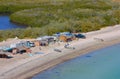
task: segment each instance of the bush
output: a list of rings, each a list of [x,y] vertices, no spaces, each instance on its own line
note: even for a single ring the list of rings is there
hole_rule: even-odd
[[[31,28],[23,29],[10,30],[4,31],[0,31],[1,34],[2,32],[2,35],[0,35],[1,39],[0,40],[6,39],[6,38],[18,36],[20,38],[28,37],[30,38],[34,38],[41,35],[52,35],[53,33],[67,31],[82,32],[86,32],[101,29],[99,28],[105,27],[111,25],[119,24],[120,22],[120,4],[112,2],[111,0],[55,0],[57,1],[51,0],[10,0],[0,0],[0,13],[6,13],[11,14],[10,17],[11,21],[17,23],[25,25],[30,27]],[[5,32],[7,33],[4,33]],[[12,32],[14,33],[11,33]]]

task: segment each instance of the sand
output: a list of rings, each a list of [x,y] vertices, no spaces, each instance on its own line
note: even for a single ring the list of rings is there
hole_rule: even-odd
[[[43,71],[60,63],[64,62],[81,55],[86,54],[93,51],[109,46],[120,43],[120,25],[115,25],[117,26],[112,26],[105,28],[102,29],[97,31],[87,32],[89,33],[83,33],[85,34],[87,38],[85,39],[73,40],[75,41],[70,42],[71,47],[75,47],[75,49],[68,49],[64,48],[65,43],[60,43],[60,46],[58,43],[54,44],[49,45],[51,46],[46,47],[42,47],[42,50],[38,49],[40,48],[38,47],[31,48],[33,52],[32,53],[33,56],[29,56],[29,55],[25,53],[23,54],[19,54],[12,56],[15,58],[7,59],[0,59],[0,79],[26,79],[32,77],[34,75]],[[7,45],[13,43],[18,42],[22,40],[27,40],[25,39],[11,39],[13,40],[9,40],[0,43],[0,46],[5,45]],[[58,49],[62,51],[63,52],[58,52],[54,51],[54,49]],[[35,52],[42,52],[39,54],[35,54]]]

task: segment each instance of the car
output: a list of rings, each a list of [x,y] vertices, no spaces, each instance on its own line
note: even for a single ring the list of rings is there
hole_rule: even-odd
[[[76,39],[77,38],[81,38],[85,39],[87,37],[85,35],[81,34],[75,34]]]

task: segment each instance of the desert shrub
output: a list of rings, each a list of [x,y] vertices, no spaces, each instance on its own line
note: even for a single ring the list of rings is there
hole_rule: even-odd
[[[23,29],[18,29],[12,30],[0,31],[1,34],[2,32],[2,35],[0,35],[1,39],[0,40],[17,36],[20,38],[26,38],[24,37],[34,38],[38,36],[45,35],[52,35],[53,33],[66,31],[85,32],[96,30],[101,29],[99,28],[105,27],[111,25],[119,24],[120,22],[120,4],[118,3],[113,2],[110,0],[0,0],[0,13],[6,13],[10,14],[10,19],[11,21],[16,23],[25,25],[30,27]]]

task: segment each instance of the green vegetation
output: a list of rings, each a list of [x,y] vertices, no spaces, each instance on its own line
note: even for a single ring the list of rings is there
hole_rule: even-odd
[[[17,37],[22,38],[26,38],[24,37],[28,38],[26,37],[33,38],[34,38],[41,35],[46,35],[38,28],[29,28],[25,29],[19,29],[13,30],[15,29],[11,30],[4,30],[6,31],[1,30],[0,33],[0,41],[10,38],[13,38],[17,36]],[[40,34],[41,33],[43,34]]]
[[[11,21],[20,24],[26,25],[30,28],[24,29],[18,29],[10,31],[9,30],[5,31],[0,31],[0,36],[1,40],[5,39],[9,37],[13,37],[17,36],[21,38],[27,37],[34,38],[32,37],[37,37],[41,35],[46,35],[44,34],[50,35],[56,32],[65,31],[84,32],[86,32],[101,29],[99,28],[105,27],[111,25],[119,24],[120,22],[120,4],[118,3],[113,2],[110,0],[0,0],[0,13],[5,13],[10,14],[10,17]],[[2,32],[2,36],[1,34]],[[6,33],[3,33],[4,32]],[[14,33],[11,33],[12,32]]]

